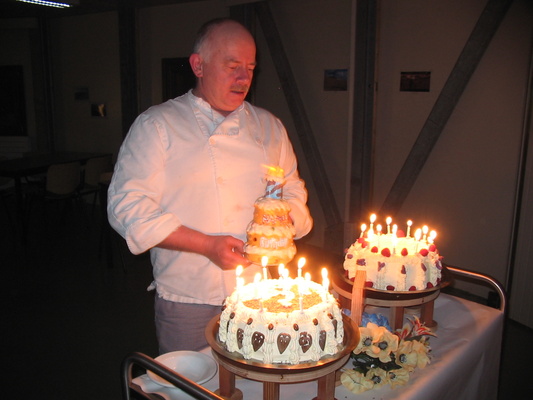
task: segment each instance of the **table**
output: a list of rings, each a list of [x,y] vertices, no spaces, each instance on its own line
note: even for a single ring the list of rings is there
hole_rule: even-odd
[[[111,155],[107,153],[66,152],[52,152],[54,153],[35,154],[19,158],[4,160],[0,161],[0,176],[14,178],[15,187],[17,214],[17,219],[22,230],[22,240],[26,239],[27,228],[24,219],[24,206],[22,186],[22,178],[37,174],[45,173],[51,165],[72,162],[80,162],[83,166],[90,158],[105,156]]]
[[[473,399],[497,399],[498,378],[504,314],[501,310],[495,309],[460,298],[441,293],[435,301],[434,318],[438,325],[436,338],[431,338],[432,355],[431,362],[426,368],[416,370],[412,375],[408,385],[393,390],[388,386],[357,395],[349,392],[342,384],[335,389],[335,396],[338,400],[349,399],[365,400],[388,399],[404,400]],[[280,385],[280,398],[295,400],[302,399],[309,400],[317,395],[317,381],[302,383]],[[133,383],[147,393],[157,393],[166,400],[191,399],[178,389],[163,388],[150,380],[145,374],[134,379]],[[241,390],[245,399],[255,400],[262,398],[262,383],[245,379],[237,379],[236,387]],[[202,386],[212,391],[218,388],[219,378],[218,374]],[[201,351],[211,355],[211,348]],[[352,363],[348,362],[344,368],[350,368]],[[384,315],[388,309],[379,309]]]

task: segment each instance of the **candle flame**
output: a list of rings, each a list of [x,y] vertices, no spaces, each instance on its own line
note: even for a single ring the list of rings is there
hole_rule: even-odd
[[[386,220],[386,224],[389,225],[391,224],[392,220],[392,218],[391,217],[387,217]]]
[[[321,273],[323,279],[326,279],[328,276],[328,272],[327,268],[323,267],[325,268],[322,268]]]
[[[305,266],[306,261],[307,260],[303,257],[301,257],[298,262],[298,268],[303,268],[304,264]]]
[[[376,221],[376,214],[371,214],[370,218],[370,222],[373,223]]]
[[[277,166],[273,166],[263,165],[267,170],[267,173],[272,176],[274,177],[283,178],[284,176],[284,171],[281,167]]]

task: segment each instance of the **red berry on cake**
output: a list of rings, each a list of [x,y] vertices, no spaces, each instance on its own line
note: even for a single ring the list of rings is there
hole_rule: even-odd
[[[391,255],[390,249],[386,248],[384,248],[383,250],[382,248],[381,254],[385,257],[390,257]]]
[[[373,246],[375,247],[372,247],[371,252],[376,253],[378,253],[379,250],[377,246]]]
[[[369,281],[366,281],[364,286],[367,287],[368,287],[372,288],[373,286],[373,282]]]
[[[428,289],[431,288],[435,287],[434,286],[431,282],[428,282],[426,286]]]
[[[429,247],[429,251],[431,252],[435,252],[437,250],[435,244],[431,244]]]
[[[409,289],[409,291],[416,291],[416,289],[417,291],[416,286],[411,286]]]
[[[406,236],[404,231],[400,229],[398,231],[397,229],[396,235],[398,238],[402,238]]]
[[[428,249],[421,249],[419,253],[423,256],[426,257],[429,253]]]
[[[401,251],[401,255],[405,257],[408,255],[408,250],[405,248],[404,247]]]
[[[389,285],[385,288],[390,291],[394,291],[395,289],[395,287],[391,285]]]

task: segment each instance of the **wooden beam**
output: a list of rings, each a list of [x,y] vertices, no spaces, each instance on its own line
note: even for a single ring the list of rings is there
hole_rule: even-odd
[[[350,192],[349,207],[349,222],[358,222],[362,220],[364,215],[369,213],[369,208],[372,177],[372,166],[374,118],[375,66],[377,18],[377,0],[359,0],[357,2],[356,17],[354,79],[353,102],[353,116],[351,160]]]
[[[126,1],[122,0],[118,12],[119,47],[121,90],[122,131],[124,138],[138,114],[137,76],[136,25],[136,9]]]
[[[312,177],[325,218],[332,226],[338,227],[342,225],[342,221],[321,156],[296,83],[295,79],[269,6],[267,1],[254,3],[257,16],[267,41],[288,105],[294,120],[299,139],[308,163],[312,168]],[[338,239],[331,239],[332,243]],[[342,238],[339,243],[342,243]]]
[[[402,205],[410,191],[437,141],[471,77],[512,2],[512,0],[488,0],[486,5],[445,84],[405,162],[388,194],[380,211],[380,215],[395,215]]]

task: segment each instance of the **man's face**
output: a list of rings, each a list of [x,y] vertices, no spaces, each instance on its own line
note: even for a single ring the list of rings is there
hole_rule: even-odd
[[[240,32],[229,32],[218,35],[211,40],[205,59],[198,54],[191,56],[191,64],[198,79],[198,83],[194,93],[205,100],[216,110],[224,115],[228,115],[242,104],[249,90],[251,83],[256,62],[255,58],[256,48],[253,39],[247,34]],[[200,66],[196,66],[197,70],[195,72],[195,56],[199,58]]]

